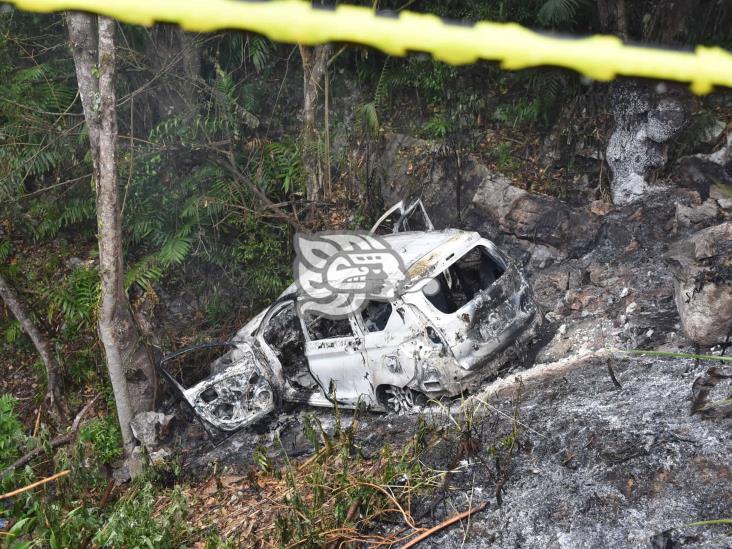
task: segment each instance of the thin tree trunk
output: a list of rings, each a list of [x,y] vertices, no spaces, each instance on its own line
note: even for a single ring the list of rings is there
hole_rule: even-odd
[[[196,34],[186,32],[174,25],[157,25],[149,30],[146,45],[146,55],[150,61],[150,67],[157,80],[157,85],[151,99],[157,113],[156,120],[160,121],[171,116],[192,116],[198,107],[198,83],[201,77],[201,53],[200,44]]]
[[[300,45],[299,49],[303,66],[303,136],[302,140],[303,150],[303,162],[306,172],[306,182],[307,200],[316,201],[323,197],[324,183],[324,170],[329,169],[329,165],[324,167],[319,150],[320,136],[317,126],[316,117],[319,92],[327,66],[327,62],[333,46],[329,45],[311,47]]]
[[[45,367],[47,376],[47,388],[45,401],[49,411],[59,424],[68,417],[68,408],[63,398],[62,389],[62,379],[60,374],[61,366],[54,356],[52,344],[38,329],[24,305],[20,300],[14,290],[0,273],[0,296],[16,318],[20,323],[23,330],[29,337],[34,345]]]
[[[626,13],[624,0],[597,0],[598,13],[602,32],[609,32],[617,35],[624,40],[628,40],[628,33]]]
[[[116,178],[116,151],[117,123],[116,118],[114,23],[110,18],[98,17],[97,24],[98,39],[96,43],[98,80],[94,76],[91,68],[83,65],[89,62],[94,43],[78,33],[94,31],[93,15],[78,13],[69,14],[69,28],[83,106],[89,131],[96,183],[99,259],[101,282],[101,300],[98,322],[100,338],[104,348],[126,454],[131,474],[137,473],[137,464],[133,458],[135,443],[129,423],[137,413],[154,408],[156,379],[154,367],[131,313],[124,285],[122,237]],[[79,48],[87,48],[85,52],[79,52]],[[94,99],[90,105],[85,99]]]

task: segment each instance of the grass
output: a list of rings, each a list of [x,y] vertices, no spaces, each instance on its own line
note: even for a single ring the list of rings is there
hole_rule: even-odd
[[[519,450],[523,428],[519,419],[519,398],[512,410],[504,413],[485,402],[464,403],[458,413],[440,404],[433,405],[428,414],[402,420],[409,426],[409,434],[397,435],[369,451],[360,443],[364,439],[358,412],[345,427],[338,410],[334,410],[335,422],[330,435],[314,415],[307,416],[302,429],[313,450],[312,456],[299,460],[272,457],[270,450],[261,445],[256,449],[251,469],[243,474],[213,473],[204,483],[185,489],[185,496],[194,512],[190,513],[198,537],[211,547],[292,547],[399,546],[426,533],[435,526],[434,519],[425,519],[439,502],[452,494],[471,493],[472,479],[465,474],[466,460],[487,473],[494,483],[498,502],[512,471],[511,462]]]

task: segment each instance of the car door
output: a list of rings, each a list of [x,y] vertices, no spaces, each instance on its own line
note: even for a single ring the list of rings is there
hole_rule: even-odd
[[[362,333],[352,316],[348,318],[336,320],[321,316],[311,316],[308,312],[301,317],[306,338],[305,347],[305,354],[309,364],[311,373],[318,383],[325,396],[331,401],[335,394],[335,401],[339,404],[348,407],[355,407],[360,400],[368,405],[371,401],[372,390],[368,379],[365,375],[365,362]]]
[[[375,390],[382,391],[388,386],[403,388],[407,386],[416,378],[416,363],[421,351],[429,343],[425,340],[423,325],[411,308],[400,300],[388,301],[368,301],[359,314],[364,333],[364,341],[367,363],[367,374]]]

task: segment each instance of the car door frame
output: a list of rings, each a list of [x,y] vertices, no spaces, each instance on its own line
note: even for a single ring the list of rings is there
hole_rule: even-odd
[[[360,365],[363,372],[366,367],[366,358],[364,350],[364,334],[354,315],[349,313],[348,319],[353,335],[349,336],[316,340],[311,339],[303,314],[299,316],[305,340],[305,354],[311,374],[320,388],[322,395],[330,405],[336,404],[348,408],[355,408],[358,404],[359,397],[355,398],[356,402],[347,402],[348,396],[343,399],[338,398],[336,385],[336,399],[331,398],[330,389],[318,375],[318,365],[314,363],[312,356],[313,351],[320,351],[337,348],[342,348],[343,357],[353,357],[352,361],[356,366]],[[311,405],[326,405],[318,399],[311,399]],[[347,340],[351,340],[352,347],[350,352],[347,351]],[[328,384],[334,379],[331,377]]]

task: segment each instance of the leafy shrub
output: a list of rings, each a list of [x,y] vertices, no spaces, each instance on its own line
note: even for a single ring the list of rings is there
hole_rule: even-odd
[[[89,445],[97,461],[103,464],[109,464],[122,458],[123,454],[120,430],[116,420],[113,416],[107,416],[104,418],[97,418],[90,421],[83,426],[80,433],[80,440]]]
[[[117,504],[108,519],[93,538],[93,544],[98,547],[127,547],[131,548],[144,547],[167,548],[178,547],[185,538],[187,532],[186,527],[187,505],[180,491],[173,491],[166,506],[158,513],[156,509],[155,487],[152,483],[142,481],[133,486]]]
[[[424,124],[422,131],[430,138],[445,138],[452,129],[453,127],[453,123],[442,115],[434,116]]]
[[[503,124],[514,128],[534,125],[538,121],[541,112],[539,99],[528,100],[524,99],[519,100],[511,103],[507,103],[499,105],[494,112],[494,118],[499,122]]]
[[[510,143],[505,140],[494,147],[489,154],[490,158],[496,163],[496,167],[501,171],[506,172],[510,172],[516,169],[518,165],[518,160],[513,155],[512,147]]]
[[[0,396],[0,469],[4,468],[14,461],[19,455],[21,446],[26,437],[23,432],[23,427],[15,411],[17,400],[9,394],[4,394]]]

